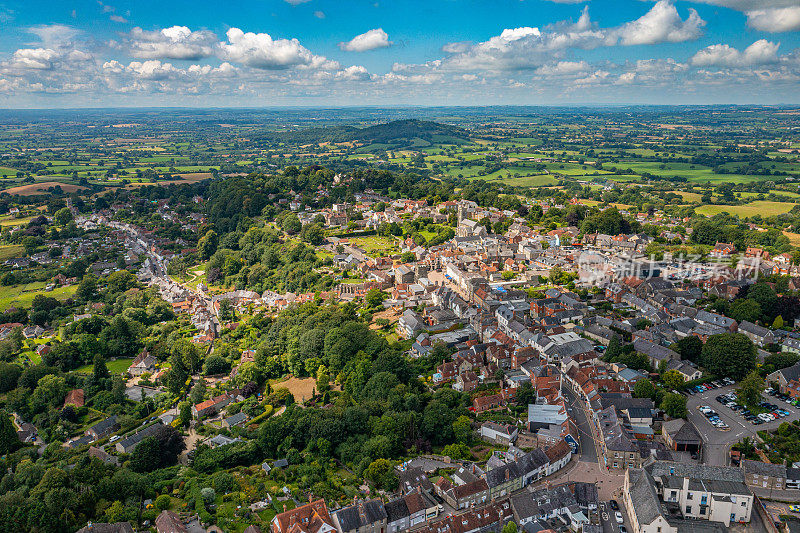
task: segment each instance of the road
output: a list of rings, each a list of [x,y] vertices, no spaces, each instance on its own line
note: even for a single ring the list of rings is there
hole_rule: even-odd
[[[727,407],[717,402],[715,397],[735,390],[737,386],[733,385],[707,391],[703,393],[688,396],[687,405],[689,419],[693,422],[704,441],[704,464],[716,466],[726,466],[729,462],[729,454],[730,446],[740,441],[745,437],[756,438],[756,431],[776,429],[781,423],[800,419],[800,411],[795,407],[787,404],[777,399],[764,395],[767,400],[790,412],[790,416],[767,423],[755,426]],[[700,405],[709,405],[731,429],[726,431],[720,430],[711,425],[705,417],[696,409]]]
[[[570,388],[565,386],[561,388],[563,394],[568,403],[569,415],[576,423],[578,429],[578,433],[580,448],[581,460],[590,463],[598,463],[598,457],[597,448],[592,433],[592,427],[589,422],[585,404]]]

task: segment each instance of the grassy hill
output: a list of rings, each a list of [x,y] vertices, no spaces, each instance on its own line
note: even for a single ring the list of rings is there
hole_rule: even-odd
[[[272,140],[302,144],[322,142],[360,142],[367,143],[360,151],[380,150],[408,148],[419,148],[439,144],[463,144],[469,141],[469,133],[460,128],[435,122],[412,119],[407,119],[361,128],[350,126],[341,126],[322,128],[314,128],[292,132],[281,132],[269,134]]]

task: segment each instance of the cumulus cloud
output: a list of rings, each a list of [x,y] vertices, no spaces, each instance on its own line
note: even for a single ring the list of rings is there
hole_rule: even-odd
[[[694,66],[714,66],[737,67],[761,65],[778,62],[777,52],[780,43],[773,43],[764,39],[756,41],[741,52],[737,49],[726,44],[717,44],[709,46],[697,52],[690,60]]]
[[[288,3],[295,6],[312,1],[310,0],[284,0]]]
[[[193,60],[213,55],[215,47],[218,43],[218,38],[216,34],[208,30],[192,31],[187,26],[175,26],[153,31],[147,31],[137,27],[131,31],[126,41],[127,51],[133,57],[144,59],[180,59]]]
[[[475,44],[463,43],[451,43],[442,50],[452,54],[443,61],[443,68],[462,70],[484,70],[497,72],[506,70],[535,69],[560,59],[571,49],[591,49],[603,46],[655,44],[662,42],[679,42],[699,38],[705,23],[694,9],[690,9],[686,19],[682,18],[670,0],[659,0],[649,11],[640,18],[614,28],[600,28],[591,21],[587,6],[575,22],[565,21],[549,25],[542,29],[527,26],[507,29],[486,41]]]
[[[367,81],[371,79],[371,76],[365,67],[355,65],[346,68],[336,73],[336,79],[351,81]]]
[[[391,43],[388,38],[388,34],[381,28],[377,28],[368,31],[355,37],[349,41],[339,43],[339,48],[345,51],[356,52],[363,52],[380,48],[390,47]]]
[[[800,5],[780,8],[764,9],[753,10],[746,13],[748,18],[748,25],[755,29],[768,32],[784,32],[800,30]]]
[[[237,28],[231,28],[225,33],[229,42],[220,44],[219,49],[219,55],[222,59],[246,65],[255,68],[269,70],[278,70],[293,67],[302,67],[320,69],[338,69],[338,63],[313,54],[299,43],[298,39],[273,39],[268,33],[260,33],[244,32]]]
[[[800,30],[800,6],[796,0],[696,0],[705,3],[725,7],[743,12],[747,17],[748,26],[761,31],[777,33]]]
[[[550,65],[543,66],[536,70],[536,74],[544,76],[565,76],[576,75],[588,71],[590,67],[586,61],[560,61],[560,62]]]
[[[320,10],[318,10],[313,13],[316,18],[320,19],[324,19],[326,18],[326,14],[322,11]]]
[[[659,0],[650,11],[638,19],[625,24],[610,33],[610,37],[613,42],[618,38],[623,45],[633,45],[654,44],[662,42],[680,42],[698,39],[702,34],[702,29],[706,23],[694,9],[690,9],[688,18],[684,21],[670,0]]]

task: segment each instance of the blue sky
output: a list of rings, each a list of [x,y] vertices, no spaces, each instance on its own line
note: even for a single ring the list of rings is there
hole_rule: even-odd
[[[708,0],[688,1],[592,0],[583,2],[567,0],[413,0],[274,0],[218,2],[161,0],[52,2],[0,0],[0,107],[100,107],[104,106],[441,105],[610,103],[800,103],[800,0]]]

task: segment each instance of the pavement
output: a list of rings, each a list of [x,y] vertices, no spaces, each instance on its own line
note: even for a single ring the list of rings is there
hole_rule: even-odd
[[[704,441],[704,464],[719,466],[726,466],[729,462],[729,451],[731,446],[746,437],[755,438],[758,430],[774,430],[782,423],[800,419],[800,412],[797,408],[770,396],[763,395],[765,399],[790,412],[790,416],[757,426],[747,421],[737,413],[716,401],[715,397],[735,390],[738,385],[732,385],[688,396],[687,402],[688,416],[698,430]],[[720,430],[711,425],[704,415],[697,410],[698,405],[709,405],[731,429]]]

